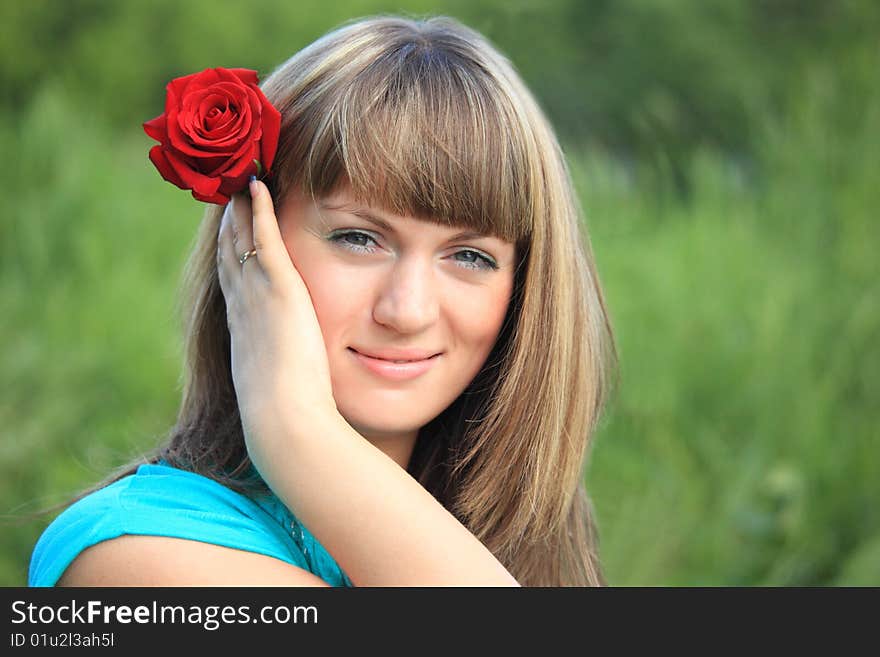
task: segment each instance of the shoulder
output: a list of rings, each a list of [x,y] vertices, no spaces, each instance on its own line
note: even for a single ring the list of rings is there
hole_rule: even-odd
[[[325,581],[307,570],[275,558],[256,553],[198,541],[159,536],[137,535],[125,535],[95,544],[76,556],[57,582],[59,586],[137,587],[142,586],[328,586]]]
[[[161,465],[144,465],[137,472],[86,496],[72,505],[54,520],[39,539],[32,555],[29,576],[30,586],[51,586],[56,584],[68,568],[76,562],[73,573],[88,573],[88,566],[97,556],[108,564],[128,560],[131,566],[148,565],[151,572],[162,574],[157,566],[180,567],[186,572],[194,573],[188,560],[201,559],[206,563],[223,563],[231,557],[237,566],[239,561],[269,560],[271,564],[306,571],[309,565],[301,549],[291,535],[288,520],[293,517],[279,504],[273,505],[251,499],[201,475]],[[124,573],[123,581],[135,581]]]

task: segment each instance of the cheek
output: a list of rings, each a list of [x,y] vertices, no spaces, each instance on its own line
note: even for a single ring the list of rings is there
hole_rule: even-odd
[[[351,276],[351,270],[322,263],[312,268],[306,267],[300,272],[309,291],[316,314],[328,347],[330,347],[334,339],[347,329],[357,325],[358,321],[368,310],[370,287],[364,277]]]
[[[488,355],[498,336],[506,314],[510,295],[510,286],[505,283],[471,294],[457,294],[446,307],[450,309],[448,313],[460,343],[469,347],[484,357]]]

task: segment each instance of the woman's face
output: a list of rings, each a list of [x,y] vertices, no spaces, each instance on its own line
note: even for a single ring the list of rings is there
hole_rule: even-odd
[[[480,371],[498,336],[512,292],[515,262],[515,245],[494,237],[469,234],[466,229],[451,228],[358,205],[346,187],[317,203],[295,190],[288,195],[278,213],[281,232],[292,261],[308,287],[326,345],[335,402],[340,413],[358,432],[375,442],[404,437],[415,438],[416,431],[448,407]]]

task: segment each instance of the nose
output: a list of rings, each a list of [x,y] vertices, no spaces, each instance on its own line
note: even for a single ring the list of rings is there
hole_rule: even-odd
[[[399,333],[416,333],[429,327],[439,319],[439,306],[437,284],[431,262],[421,258],[411,258],[403,257],[389,270],[381,288],[373,310],[373,317],[375,321]]]

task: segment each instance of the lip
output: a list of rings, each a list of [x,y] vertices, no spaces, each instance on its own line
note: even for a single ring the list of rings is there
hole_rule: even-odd
[[[405,350],[384,351],[380,352],[384,355],[391,354],[395,360],[407,360],[411,362],[401,363],[395,363],[388,359],[366,354],[349,347],[349,350],[356,359],[370,371],[379,376],[392,380],[400,381],[413,379],[425,373],[431,369],[441,354],[436,352],[432,354],[423,351]]]

